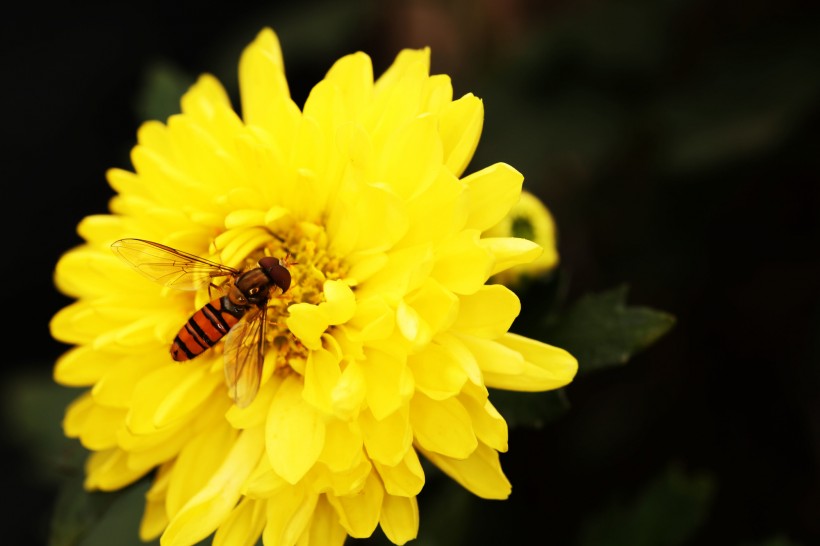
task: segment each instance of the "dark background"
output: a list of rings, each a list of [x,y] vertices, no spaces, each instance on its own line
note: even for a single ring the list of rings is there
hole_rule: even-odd
[[[669,312],[678,319],[671,332],[626,365],[583,375],[565,390],[572,409],[541,428],[514,428],[503,463],[514,492],[505,503],[476,501],[456,488],[432,482],[422,495],[421,544],[456,544],[435,538],[455,529],[463,543],[523,542],[530,535],[556,545],[820,545],[820,269],[819,250],[820,38],[816,2],[710,2],[705,0],[368,2],[349,4],[303,0],[284,10],[258,1],[214,8],[195,3],[127,2],[105,7],[19,5],[2,19],[4,116],[6,324],[4,471],[4,544],[39,544],[44,540],[59,481],[44,467],[36,415],[52,417],[48,430],[59,435],[59,413],[73,394],[49,386],[51,366],[64,348],[49,337],[48,320],[69,301],[54,289],[50,275],[60,254],[80,242],[74,228],[85,215],[105,212],[111,193],[103,175],[109,167],[129,167],[128,154],[146,110],[145,88],[168,88],[168,115],[178,108],[179,83],[211,71],[234,93],[239,53],[263,26],[272,26],[281,39],[291,92],[299,105],[337,57],[361,49],[372,55],[376,75],[384,70],[401,47],[432,46],[432,72],[451,74],[456,97],[470,91],[484,99],[486,117],[483,137],[469,171],[503,160],[525,173],[525,187],[542,198],[556,217],[568,299],[629,284],[629,303]]]

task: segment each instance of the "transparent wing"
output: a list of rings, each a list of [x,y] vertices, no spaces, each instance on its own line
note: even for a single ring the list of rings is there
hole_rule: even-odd
[[[251,309],[240,322],[235,325],[227,335],[224,352],[224,367],[226,383],[231,397],[239,408],[243,408],[249,405],[255,397],[259,389],[264,360],[264,346],[266,322],[266,308],[263,304],[260,308]]]
[[[184,290],[195,290],[212,282],[213,278],[240,274],[238,270],[211,261],[189,253],[154,242],[140,239],[129,238],[116,241],[110,246],[114,253],[138,272],[152,280],[169,287]]]

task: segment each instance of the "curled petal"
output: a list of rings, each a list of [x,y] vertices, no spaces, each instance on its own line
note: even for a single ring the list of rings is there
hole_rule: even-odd
[[[379,523],[387,538],[395,544],[402,545],[417,537],[419,524],[419,511],[416,497],[395,496],[386,494],[383,501]]]
[[[468,457],[464,459],[457,459],[437,454],[420,448],[422,454],[449,476],[470,491],[481,498],[502,500],[507,498],[511,491],[511,485],[501,469],[498,452],[479,442],[477,449]]]
[[[518,373],[509,374],[501,373],[485,373],[485,379],[488,386],[505,389],[523,391],[539,391],[559,388],[568,384],[574,377],[578,368],[577,360],[565,350],[528,338],[507,332],[499,341],[504,346],[521,354],[524,360],[524,368]]]
[[[496,258],[490,275],[494,275],[515,266],[531,262],[540,256],[544,251],[542,247],[536,243],[526,239],[507,237],[501,237],[497,238],[482,238],[481,245],[486,249]]]

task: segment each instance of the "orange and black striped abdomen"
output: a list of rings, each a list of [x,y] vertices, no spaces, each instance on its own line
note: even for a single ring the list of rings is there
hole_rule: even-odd
[[[226,295],[208,303],[192,315],[176,336],[170,350],[172,356],[175,361],[184,361],[194,358],[214,345],[227,334],[246,312],[247,308],[234,306]]]

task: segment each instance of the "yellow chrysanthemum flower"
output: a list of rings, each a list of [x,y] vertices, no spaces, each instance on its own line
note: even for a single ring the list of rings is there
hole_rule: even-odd
[[[182,98],[182,114],[141,126],[132,155],[134,172],[112,169],[107,176],[116,193],[110,204],[111,214],[86,217],[77,228],[85,242],[59,259],[55,277],[58,288],[78,301],[60,311],[51,322],[53,337],[75,346],[57,361],[54,378],[62,385],[91,387],[68,408],[63,429],[90,450],[85,487],[94,490],[117,490],[154,471],[140,531],[145,540],[161,536],[162,545],[191,545],[215,533],[214,545],[267,544],[342,544],[347,536],[368,537],[378,526],[398,545],[416,537],[419,517],[416,497],[425,481],[420,454],[480,498],[504,499],[512,489],[500,466],[498,453],[507,450],[507,424],[489,400],[487,387],[525,391],[553,390],[570,382],[578,368],[575,359],[563,350],[508,332],[521,307],[518,298],[502,285],[485,284],[493,274],[535,259],[543,249],[526,239],[481,237],[481,233],[500,221],[519,198],[523,176],[502,162],[460,178],[476,147],[483,121],[483,103],[470,93],[454,101],[449,77],[429,74],[429,50],[405,50],[375,83],[370,58],[361,52],[341,58],[312,90],[301,112],[290,97],[276,34],[266,28],[244,52],[240,61],[241,117],[232,109],[226,92],[212,76],[202,76]],[[293,281],[285,294],[273,289],[267,308],[261,386],[249,405],[242,407],[226,385],[221,341],[189,363],[174,363],[168,354],[172,340],[191,315],[217,295],[207,285],[194,292],[172,290],[138,276],[109,247],[124,238],[149,239],[242,271],[254,268],[263,256],[279,257],[290,270]]]

